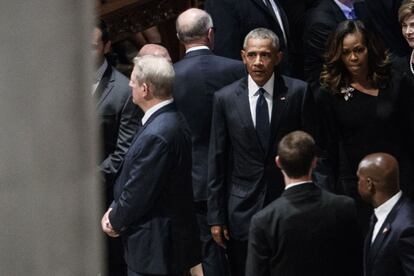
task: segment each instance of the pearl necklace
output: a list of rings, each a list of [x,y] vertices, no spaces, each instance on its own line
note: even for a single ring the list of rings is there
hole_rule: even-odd
[[[414,48],[411,54],[411,57],[409,62],[410,64],[410,68],[413,75],[414,75],[413,60],[414,62]]]

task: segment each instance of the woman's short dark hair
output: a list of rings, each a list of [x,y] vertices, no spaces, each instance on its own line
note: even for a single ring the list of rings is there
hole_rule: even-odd
[[[376,88],[383,88],[387,83],[389,76],[390,65],[388,53],[383,45],[373,33],[368,31],[367,30],[361,21],[346,20],[340,23],[335,31],[330,36],[327,43],[327,49],[324,57],[325,61],[320,78],[321,85],[334,93],[338,93],[342,87],[346,87],[349,86],[350,76],[341,58],[342,54],[343,41],[346,36],[350,34],[360,33],[363,39],[368,52],[368,59],[369,77]]]

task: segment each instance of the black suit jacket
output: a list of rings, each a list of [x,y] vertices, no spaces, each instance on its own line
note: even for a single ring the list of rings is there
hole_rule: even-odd
[[[192,51],[185,55],[184,59],[174,64],[175,76],[175,82],[173,92],[175,102],[179,111],[182,112],[188,123],[192,134],[192,147],[193,157],[192,170],[194,197],[194,201],[203,201],[207,200],[207,179],[208,153],[210,132],[212,111],[212,105],[214,92],[246,75],[244,64],[240,61],[214,55],[210,50],[204,49],[200,50]]]
[[[403,195],[388,215],[380,229],[373,243],[370,245],[370,237],[365,241],[364,268],[365,276],[385,276],[394,275],[403,276],[414,275],[414,203]]]
[[[148,120],[137,134],[125,158],[120,174],[115,183],[114,195],[115,199],[109,217],[112,227],[121,232],[125,250],[126,262],[130,270],[144,274],[177,274],[198,263],[200,250],[198,240],[198,233],[192,198],[191,173],[191,137],[184,118],[176,112],[175,104],[169,104],[156,111]]]
[[[271,137],[268,152],[264,152],[256,134],[251,115],[248,97],[247,77],[242,79],[220,90],[214,95],[212,124],[209,155],[208,183],[209,187],[208,208],[208,224],[213,225],[228,225],[232,237],[239,240],[246,240],[248,235],[248,229],[251,217],[268,203],[279,196],[283,190],[284,185],[280,170],[276,167],[274,159],[277,153],[277,146],[282,137],[294,130],[303,129],[312,134],[312,114],[313,99],[308,90],[307,84],[302,81],[283,76],[275,75],[275,81],[271,122]]]
[[[326,50],[326,44],[330,34],[333,32],[342,21],[346,20],[346,18],[342,11],[334,1],[335,0],[322,0],[313,10],[309,11],[307,19],[306,18],[305,29],[303,38],[304,40],[304,72],[305,78],[310,84],[312,88],[319,87],[319,79],[324,61],[324,57],[323,56]],[[366,21],[366,13],[365,4],[363,3],[355,2],[354,6],[357,17],[362,21]]]
[[[142,111],[132,103],[131,96],[131,88],[128,86],[129,80],[109,64],[95,92],[94,96],[97,101],[97,113],[100,123],[102,145],[100,169],[104,176],[107,188],[112,188],[114,178],[118,171],[138,126],[139,121],[142,116]],[[110,198],[109,204],[112,200]]]
[[[242,49],[244,37],[252,30],[260,27],[267,28],[276,33],[280,40],[281,49],[284,51],[286,48],[286,43],[283,38],[283,34],[278,22],[273,16],[262,0],[207,0],[205,4],[206,11],[211,15],[216,28],[214,49],[213,52],[218,55],[236,59],[241,59],[240,51]],[[280,11],[282,21],[286,35],[289,41],[289,27],[286,15],[277,0],[274,0]]]
[[[252,217],[250,228],[246,269],[246,276],[292,275],[331,276],[353,276],[362,274],[362,238],[357,226],[355,205],[352,199],[344,196],[338,196],[322,190],[310,182],[298,186],[292,187],[284,191],[282,195],[263,210]]]
[[[385,45],[390,49],[391,53],[401,57],[408,55],[411,51],[411,50],[404,38],[401,30],[401,26],[398,20],[398,10],[401,5],[402,0],[365,0],[367,11],[370,21],[370,23],[378,35],[383,41]]]

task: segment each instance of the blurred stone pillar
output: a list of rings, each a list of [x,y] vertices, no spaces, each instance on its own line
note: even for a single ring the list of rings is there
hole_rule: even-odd
[[[0,4],[0,210],[0,275],[96,275],[103,274],[101,257],[102,253],[100,222],[100,194],[95,175],[97,142],[95,133],[94,106],[90,93],[91,66],[89,54],[90,48],[90,35],[93,19],[93,0],[2,0]]]

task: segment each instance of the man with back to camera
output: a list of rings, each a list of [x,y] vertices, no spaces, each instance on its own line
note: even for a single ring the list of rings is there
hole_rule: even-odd
[[[181,275],[191,267],[200,262],[199,255],[200,251],[197,226],[192,198],[193,194],[191,182],[191,136],[184,118],[177,111],[171,95],[171,91],[174,79],[174,73],[171,62],[164,58],[147,55],[134,59],[135,66],[131,76],[130,84],[132,88],[133,102],[138,105],[145,113],[142,119],[142,126],[136,135],[126,156],[120,173],[115,183],[114,192],[114,201],[103,217],[101,223],[103,231],[112,237],[121,236],[124,244],[126,261],[128,268],[128,276],[164,275],[175,276]]]
[[[285,189],[281,196],[252,217],[250,226],[246,276],[293,275],[334,275],[339,276],[362,275],[362,238],[357,226],[356,208],[352,199],[344,196],[335,195],[321,189],[312,181],[311,174],[316,165],[316,149],[314,140],[310,135],[302,131],[295,131],[285,136],[279,143],[276,164],[282,171],[285,182]]]
[[[284,135],[294,130],[307,129],[314,133],[313,113],[313,98],[305,82],[280,75],[276,69],[282,58],[277,37],[271,30],[260,28],[252,31],[246,36],[243,49],[241,53],[248,72],[248,76],[225,87],[214,94],[212,123],[209,154],[208,181],[209,192],[208,203],[208,220],[214,240],[223,247],[227,247],[232,275],[244,275],[247,246],[248,230],[251,217],[257,212],[280,195],[284,186],[281,171],[274,166],[273,161],[277,153],[277,144]]]
[[[207,208],[207,177],[208,157],[213,95],[219,89],[245,76],[246,72],[244,65],[241,61],[214,55],[211,51],[214,40],[213,22],[209,14],[199,9],[192,8],[179,15],[176,22],[177,36],[186,49],[186,54],[182,60],[174,64],[174,68],[176,75],[173,92],[175,102],[179,111],[183,113],[189,125],[192,135],[192,142],[193,158],[192,169],[194,200],[196,204],[197,218],[200,231],[200,238],[202,242],[202,269],[205,276],[214,276],[227,275],[227,263],[223,248],[217,245],[212,238],[210,230],[206,220]]]
[[[374,207],[374,213],[371,219],[370,229],[365,239],[364,258],[364,276],[381,276],[396,275],[403,276],[414,275],[414,203],[401,192],[399,185],[399,168],[397,160],[389,154],[385,153],[375,153],[367,156],[360,162],[357,173],[359,179],[358,188],[360,194],[362,198]]]

